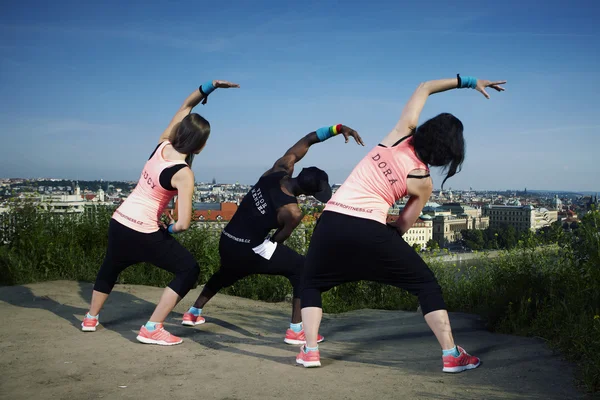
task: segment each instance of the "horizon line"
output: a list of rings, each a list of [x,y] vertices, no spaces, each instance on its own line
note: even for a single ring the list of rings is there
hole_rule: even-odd
[[[444,192],[453,191],[470,192],[468,191],[481,192],[488,192],[492,191],[501,192],[524,192],[525,190],[529,192],[542,192],[546,193],[550,192],[569,193],[579,194],[590,193],[600,193],[600,188],[597,190],[585,190],[543,189],[526,188],[520,189],[505,188],[487,189],[476,189],[478,188],[469,189],[459,188],[453,189],[449,187],[448,189],[434,189],[434,191],[440,191]],[[0,177],[0,180],[24,180],[28,181],[37,180],[53,180],[77,182],[81,181],[86,182],[105,182],[136,183],[138,180],[119,180],[91,179],[93,180],[85,179],[55,178],[47,177],[28,178],[16,177]],[[251,186],[255,183],[250,184],[235,182],[217,182],[214,184],[233,184],[238,183],[241,185]],[[207,183],[212,184],[210,181],[195,181],[195,183]],[[343,183],[331,183],[330,186],[341,185]]]

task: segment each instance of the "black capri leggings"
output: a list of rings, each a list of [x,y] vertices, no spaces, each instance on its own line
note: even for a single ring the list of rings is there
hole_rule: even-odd
[[[257,254],[252,249],[253,245],[237,242],[224,235],[221,235],[219,246],[219,251],[221,259],[221,267],[209,280],[206,284],[205,287],[215,294],[220,290],[230,286],[239,280],[249,275],[258,274],[276,275],[285,276],[290,282],[293,288],[293,298],[300,298],[300,286],[305,257],[282,244],[278,244],[276,249],[272,256],[268,260]]]
[[[104,293],[109,294],[112,290],[120,273],[128,267],[136,263],[147,262],[174,274],[175,278],[167,285],[182,298],[186,295],[197,281],[200,271],[199,266],[192,254],[167,232],[163,229],[152,233],[141,233],[127,227],[112,219],[109,226],[108,243],[108,249],[103,263],[98,273],[94,288],[94,290]]]
[[[314,231],[306,258],[301,299],[303,307],[322,307],[321,294],[336,286],[344,283],[365,280],[387,284],[398,287],[418,296],[423,314],[446,308],[441,289],[433,273],[412,247],[407,244],[395,228],[372,220],[350,216],[325,210]]]

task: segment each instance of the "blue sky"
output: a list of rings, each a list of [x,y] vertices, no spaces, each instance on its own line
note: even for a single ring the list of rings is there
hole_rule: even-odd
[[[600,190],[600,128],[599,111],[600,29],[597,24],[598,8],[591,2],[574,1],[568,8],[563,1],[512,1],[498,2],[252,1],[143,2],[139,1],[67,2],[13,2],[3,5],[0,24],[0,177],[63,177],[73,179],[136,179],[163,129],[186,96],[205,80],[224,79],[240,83],[241,89],[215,91],[208,104],[194,109],[209,120],[213,129],[206,150],[194,161],[195,180],[252,183],[302,135],[325,125],[343,123],[360,131],[367,147],[345,144],[340,137],[314,146],[298,167],[316,165],[328,171],[332,182],[342,183],[357,162],[392,129],[406,100],[420,81],[464,75],[507,80],[506,91],[487,100],[473,90],[455,90],[430,97],[420,121],[450,111],[464,122],[468,151],[462,172],[446,182],[450,188],[513,189]],[[436,189],[443,180],[434,174]]]

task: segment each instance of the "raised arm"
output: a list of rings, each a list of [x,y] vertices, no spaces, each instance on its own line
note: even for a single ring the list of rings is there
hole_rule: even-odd
[[[489,96],[485,89],[490,87],[500,92],[505,90],[500,85],[505,84],[507,81],[498,81],[480,80],[469,76],[461,77],[458,74],[456,78],[427,81],[419,85],[405,106],[398,122],[394,128],[385,138],[381,143],[386,146],[391,146],[399,140],[408,135],[417,127],[420,115],[429,96],[436,93],[440,93],[451,89],[464,88],[472,88],[482,93],[489,100]]]
[[[280,171],[284,171],[290,175],[293,175],[294,165],[304,157],[312,145],[326,140],[341,133],[345,139],[345,143],[349,142],[349,137],[353,137],[357,144],[364,146],[363,141],[356,131],[346,126],[339,124],[333,126],[320,128],[306,135],[293,146],[280,158],[276,161],[272,168],[267,171],[263,176]]]
[[[203,84],[188,96],[173,117],[167,128],[164,130],[159,139],[159,143],[170,138],[175,127],[190,113],[192,109],[200,103],[206,104],[209,94],[213,92],[217,88],[239,88],[239,85],[231,82],[219,80],[213,80]]]

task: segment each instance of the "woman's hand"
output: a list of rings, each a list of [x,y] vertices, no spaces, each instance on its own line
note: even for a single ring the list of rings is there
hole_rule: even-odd
[[[241,86],[238,84],[222,80],[214,80],[213,82],[213,86],[216,88],[238,88]]]
[[[506,84],[506,81],[497,81],[481,80],[477,80],[477,83],[476,90],[480,92],[488,99],[491,97],[488,94],[485,89],[489,87],[494,89],[499,92],[501,92],[505,90],[501,85]]]
[[[239,88],[240,86],[239,84],[233,83],[228,81],[220,80],[213,80],[212,83],[215,88]],[[201,104],[206,104],[209,96],[205,96],[202,100]]]

